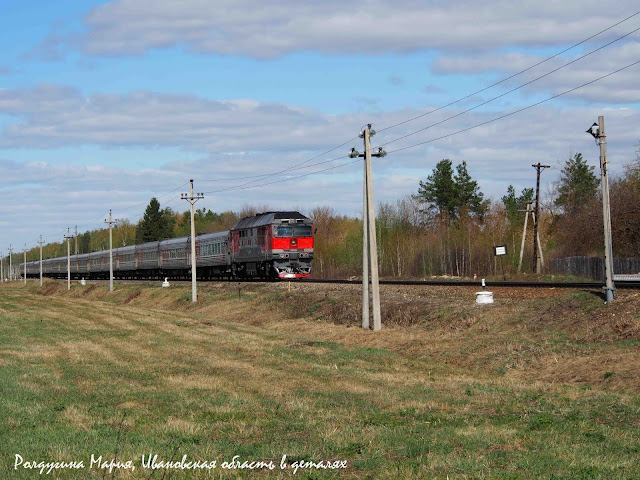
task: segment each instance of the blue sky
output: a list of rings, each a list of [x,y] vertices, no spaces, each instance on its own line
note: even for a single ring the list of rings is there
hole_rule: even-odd
[[[344,157],[352,145],[362,149],[358,139],[325,155],[319,155],[353,138],[366,122],[381,130],[457,100],[532,65],[640,11],[634,1],[620,1],[603,12],[598,2],[518,2],[496,1],[487,2],[351,1],[295,2],[116,0],[109,2],[3,2],[0,23],[0,189],[0,252],[11,244],[32,246],[41,233],[47,241],[59,241],[67,226],[82,225],[81,230],[101,227],[102,218],[111,207],[115,216],[137,220],[151,197],[163,195],[195,178],[197,190],[208,192],[200,205],[218,212],[250,205],[310,210],[323,205],[345,214],[360,214],[361,166],[354,164],[280,183],[271,182],[348,163]],[[510,183],[519,189],[532,186],[536,175],[530,164],[541,161],[555,166],[543,176],[543,196],[549,197],[563,161],[578,151],[596,166],[598,150],[584,131],[600,115],[606,115],[610,164],[615,174],[635,158],[639,134],[640,68],[639,64],[566,96],[471,131],[398,152],[376,162],[374,176],[377,202],[394,202],[414,192],[439,160],[465,161],[487,196],[497,202]],[[374,146],[425,129],[385,147],[389,150],[414,145],[482,123],[595,79],[640,60],[640,35],[636,32],[597,53],[499,99],[433,127],[424,129],[518,86],[640,27],[640,14],[523,75],[446,108],[381,133],[373,139]],[[240,186],[245,180],[227,180],[279,171],[285,172],[247,187],[220,192],[221,186]],[[171,194],[162,197],[172,209],[187,209]],[[317,156],[306,170],[287,171],[290,167]]]

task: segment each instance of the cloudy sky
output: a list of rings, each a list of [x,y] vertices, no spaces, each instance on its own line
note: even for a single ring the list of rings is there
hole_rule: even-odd
[[[374,161],[375,201],[393,202],[414,192],[440,159],[449,158],[456,164],[466,160],[470,172],[488,197],[498,201],[512,183],[518,190],[535,185],[535,171],[530,165],[539,161],[555,167],[543,173],[543,193],[557,180],[562,163],[573,153],[581,152],[592,165],[598,164],[598,148],[584,131],[601,115],[605,115],[608,153],[614,175],[635,158],[640,134],[640,15],[637,1],[610,2],[605,10],[597,1],[473,1],[361,0],[354,1],[136,0],[4,2],[0,20],[0,168],[0,251],[35,246],[39,234],[47,241],[59,241],[69,225],[82,231],[100,227],[110,208],[116,217],[137,220],[153,195],[171,209],[185,210],[188,204],[179,198],[191,177],[205,197],[198,205],[216,211],[239,210],[246,205],[310,211],[317,206],[328,206],[343,214],[360,214],[362,162],[346,158],[351,146],[363,150],[358,131],[369,122],[378,130],[372,146],[383,145],[390,155]]]

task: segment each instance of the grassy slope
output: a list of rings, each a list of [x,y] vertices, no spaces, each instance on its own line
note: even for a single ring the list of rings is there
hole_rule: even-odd
[[[160,478],[164,474],[139,468],[141,454],[157,453],[161,459],[230,460],[233,455],[255,460],[279,459],[285,453],[292,460],[348,459],[349,469],[338,473],[297,471],[298,478],[640,478],[640,385],[631,365],[638,366],[638,300],[633,293],[620,294],[616,310],[603,310],[602,302],[590,293],[563,293],[530,298],[498,292],[499,304],[484,310],[463,299],[473,295],[468,289],[445,295],[440,289],[404,302],[405,293],[383,292],[389,320],[410,325],[386,326],[378,335],[347,326],[345,322],[357,325],[357,303],[344,288],[320,295],[284,286],[245,286],[241,292],[229,283],[201,287],[199,306],[190,306],[189,286],[168,289],[128,286],[109,296],[106,287],[75,287],[68,294],[61,285],[50,283],[41,295],[37,287],[4,286],[0,287],[0,478],[35,478],[38,472],[11,469],[16,452],[28,460],[84,460],[86,465],[91,454],[135,460],[137,471],[120,471],[117,475],[96,470],[60,471],[55,478]],[[194,471],[166,474],[163,478],[290,478],[292,471],[232,472],[218,468],[208,475]]]

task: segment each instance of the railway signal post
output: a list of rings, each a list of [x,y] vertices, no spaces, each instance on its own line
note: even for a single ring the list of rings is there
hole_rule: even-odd
[[[113,266],[112,243],[112,225],[118,222],[118,220],[112,220],[112,212],[110,209],[109,214],[109,220],[105,220],[104,222],[109,224],[109,286],[110,292],[113,292]]]
[[[68,290],[70,290],[70,245],[69,240],[73,238],[74,237],[70,235],[70,230],[68,227],[68,232],[66,236],[64,238],[66,239],[67,243],[67,265],[68,275],[67,282]]]
[[[190,181],[190,194],[185,193],[181,194],[181,199],[189,201],[191,208],[191,266],[192,288],[192,303],[197,303],[196,272],[196,256],[195,235],[194,212],[194,206],[196,201],[204,198],[203,193],[197,193],[194,197],[193,180],[192,178]]]
[[[362,328],[368,329],[370,324],[369,317],[369,272],[371,277],[371,284],[373,315],[373,330],[378,332],[381,328],[381,317],[379,287],[377,247],[372,176],[372,157],[384,157],[387,153],[380,147],[375,154],[371,154],[370,139],[375,133],[369,123],[360,134],[360,138],[363,138],[365,151],[362,155],[353,147],[349,155],[352,158],[362,157],[365,159],[364,170],[363,199],[363,277],[362,324]]]
[[[597,124],[595,123],[587,130],[595,139],[600,148],[601,187],[602,193],[603,220],[604,228],[604,257],[605,277],[606,283],[605,287],[606,299],[607,304],[614,300],[614,294],[615,286],[613,280],[613,261],[612,242],[611,223],[609,193],[608,174],[606,155],[606,139],[604,123],[604,117],[599,115]]]

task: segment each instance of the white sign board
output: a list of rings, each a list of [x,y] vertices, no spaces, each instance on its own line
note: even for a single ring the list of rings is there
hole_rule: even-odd
[[[507,249],[506,245],[502,246],[495,246],[494,249],[494,254],[495,256],[499,256],[506,255],[507,253]]]

